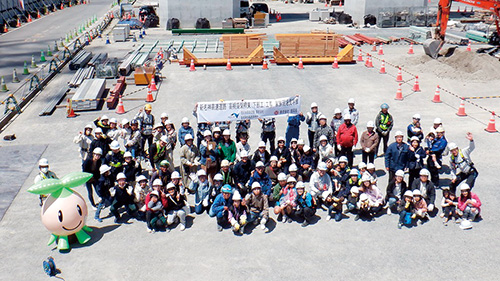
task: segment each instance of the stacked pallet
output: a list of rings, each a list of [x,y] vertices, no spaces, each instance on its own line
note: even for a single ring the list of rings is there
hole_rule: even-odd
[[[339,51],[339,44],[336,38],[340,35],[327,33],[313,33],[309,34],[276,34],[275,36],[278,41],[280,41],[280,52],[287,57],[311,57],[336,56]]]
[[[236,58],[247,57],[259,46],[263,46],[263,41],[268,38],[263,34],[232,34],[230,35],[223,35],[221,38],[224,47],[223,52],[223,56],[225,59],[232,58]]]

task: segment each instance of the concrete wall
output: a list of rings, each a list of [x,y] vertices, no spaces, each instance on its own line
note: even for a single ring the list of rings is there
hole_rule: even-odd
[[[206,18],[210,21],[211,27],[222,27],[222,21],[227,18],[239,17],[240,1],[238,0],[159,0],[159,8],[160,26],[165,29],[168,19],[173,18],[178,18],[180,21],[180,28],[194,28],[197,18]]]
[[[363,25],[364,23],[364,16],[370,14],[375,15],[378,19],[379,9],[391,8],[406,7],[427,7],[428,3],[428,0],[346,0],[345,5],[344,12],[352,16],[353,22]],[[436,6],[438,4],[433,2],[432,6]]]

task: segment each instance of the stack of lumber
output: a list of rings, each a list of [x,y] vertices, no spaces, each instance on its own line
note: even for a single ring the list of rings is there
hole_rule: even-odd
[[[305,33],[306,34],[276,34],[275,36],[278,41],[280,41],[280,52],[287,57],[311,57],[336,56],[339,51],[339,44],[336,38],[340,35],[327,33],[313,33],[309,34]]]
[[[235,34],[231,35],[223,35],[220,40],[223,42],[224,49],[223,50],[223,56],[225,59],[232,58],[238,58],[247,57],[259,46],[263,46],[263,41],[268,38],[264,34]]]

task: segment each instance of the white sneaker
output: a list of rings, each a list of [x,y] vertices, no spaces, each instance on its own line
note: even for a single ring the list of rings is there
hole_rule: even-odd
[[[392,215],[392,212],[390,208],[387,208],[387,215],[390,215],[388,216]]]
[[[326,218],[326,221],[330,221],[331,220],[331,216],[329,214]]]
[[[147,227],[147,231],[148,233],[152,233],[153,230],[148,228]]]
[[[180,227],[180,231],[184,231],[186,228],[184,224],[181,224]]]

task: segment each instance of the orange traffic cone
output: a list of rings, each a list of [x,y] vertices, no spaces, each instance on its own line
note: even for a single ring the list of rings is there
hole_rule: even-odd
[[[414,54],[413,45],[413,43],[410,43],[410,48],[409,46],[408,54]]]
[[[77,116],[74,111],[72,107],[72,100],[70,99],[68,99],[68,103],[67,118],[73,118]]]
[[[370,55],[367,53],[366,59],[365,62],[365,67],[368,67],[370,59]]]
[[[28,22],[32,22],[32,18],[30,14],[28,14]]]
[[[60,10],[63,10],[64,8],[63,2],[62,4],[61,2]]]
[[[368,55],[368,63],[367,67],[369,68],[373,68],[374,67],[373,64],[371,55]]]
[[[157,89],[154,76],[153,76],[150,83],[149,88],[152,91],[158,91],[158,89]]]
[[[37,17],[38,19],[41,18],[40,12],[38,10],[37,12]]]
[[[493,111],[488,125],[486,129],[484,130],[491,133],[497,132],[497,130],[495,124],[495,112]]]
[[[230,59],[227,60],[226,69],[228,71],[233,70],[231,64]]]
[[[342,7],[342,1],[339,2],[339,7]]]
[[[382,60],[381,68],[380,69],[379,73],[382,74],[386,74],[385,64],[385,60]]]
[[[463,98],[462,97],[461,101],[458,111],[456,115],[459,116],[467,116],[466,112],[465,111],[465,102]]]
[[[268,64],[266,60],[264,59],[263,61],[262,70],[268,70]]]
[[[119,99],[118,106],[116,112],[118,114],[124,114],[125,112],[124,106],[123,104],[122,97],[120,94]]]
[[[146,102],[153,102],[154,100],[154,99],[151,89],[148,89],[148,93],[147,95]]]
[[[416,76],[415,79],[415,83],[413,87],[413,92],[420,92],[419,84],[418,80],[418,76]]]
[[[384,55],[383,48],[382,44],[381,43],[378,53],[378,55]]]
[[[436,89],[434,97],[432,101],[432,102],[436,103],[440,103],[442,102],[440,98],[440,89],[439,84]]]
[[[401,85],[403,84],[399,83],[396,95],[395,100],[403,100]]]
[[[302,57],[300,57],[299,60],[298,67],[296,68],[300,69],[304,69],[303,60],[302,62]]]
[[[332,65],[332,68],[335,69],[339,69],[338,60],[337,61],[337,56],[335,56],[334,61]]]
[[[466,49],[466,51],[471,52],[472,51],[471,46],[470,40]]]
[[[396,82],[403,82],[402,73],[401,67],[399,67],[398,73],[396,78]]]
[[[377,47],[375,43],[375,41],[372,45],[372,50],[370,51],[375,52],[377,51]]]
[[[194,61],[195,60],[191,59],[190,66],[190,67],[189,71],[196,71]]]
[[[16,27],[21,27],[20,21],[18,17]]]
[[[357,60],[359,62],[363,62],[362,51],[363,50],[359,49],[359,52]]]
[[[7,33],[8,32],[8,28],[6,22],[4,25],[4,33]]]

